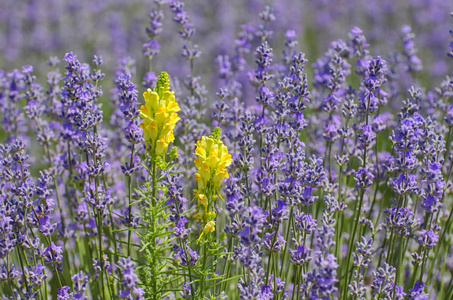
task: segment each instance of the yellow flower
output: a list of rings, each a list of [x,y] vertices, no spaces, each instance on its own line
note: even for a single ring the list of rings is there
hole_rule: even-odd
[[[205,226],[202,233],[201,234],[198,240],[197,241],[197,245],[198,243],[204,234],[206,234],[211,233],[215,231],[215,221],[211,220]]]
[[[180,119],[177,113],[180,109],[178,104],[175,99],[174,91],[170,91],[169,82],[169,76],[166,72],[162,72],[158,80],[154,90],[148,89],[143,95],[145,99],[145,105],[142,105],[140,109],[140,116],[144,121],[139,125],[142,127],[146,144],[150,144],[150,149],[157,155],[161,155],[166,153],[169,143],[173,142],[174,140],[173,130],[176,124]]]
[[[220,139],[220,129],[217,127],[209,137],[203,136],[202,139],[196,142],[196,149],[194,154],[198,157],[194,160],[197,170],[195,177],[197,184],[197,189],[194,190],[195,198],[198,200],[196,213],[192,216],[199,221],[207,222],[212,219],[209,216],[214,213],[211,209],[211,203],[208,201],[214,201],[209,197],[214,193],[219,191],[222,180],[229,177],[229,175],[226,168],[233,162],[227,148]]]
[[[205,194],[199,193],[198,189],[194,191],[195,197],[196,197],[198,202],[197,207],[197,213],[192,216],[199,221],[201,221],[203,220],[205,215],[207,214],[208,200]]]
[[[229,175],[226,168],[233,162],[227,148],[219,138],[220,132],[218,128],[216,128],[211,136],[207,137],[203,135],[202,139],[196,142],[196,149],[194,154],[197,155],[197,159],[195,159],[195,163],[197,170],[195,177],[198,184],[198,190],[203,191],[208,187],[208,183],[211,181],[213,189],[217,191],[220,187],[222,179],[229,178]]]

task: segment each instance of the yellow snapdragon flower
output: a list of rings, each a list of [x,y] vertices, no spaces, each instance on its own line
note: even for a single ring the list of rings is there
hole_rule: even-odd
[[[215,231],[215,221],[211,220],[205,226],[203,230],[203,231],[199,237],[198,241],[197,239],[197,245],[198,243],[204,234],[211,233]]]
[[[209,137],[203,136],[202,139],[196,142],[196,149],[194,154],[198,157],[194,160],[197,170],[195,176],[197,183],[197,189],[194,190],[195,197],[197,200],[197,209],[193,217],[200,221],[208,222],[208,215],[214,212],[210,211],[212,204],[208,201],[212,201],[208,194],[212,194],[219,191],[222,180],[229,177],[229,175],[226,168],[233,162],[227,148],[220,139],[220,129],[217,127]]]
[[[201,193],[197,190],[194,190],[194,193],[197,200],[197,212],[192,216],[200,222],[203,221],[204,216],[207,215],[208,200],[205,194]]]
[[[226,167],[228,167],[233,161],[229,153],[227,148],[220,139],[220,131],[217,127],[211,136],[207,137],[203,135],[202,139],[196,142],[196,149],[194,154],[198,155],[196,160],[195,158],[195,163],[197,170],[195,177],[198,184],[198,191],[203,191],[207,188],[210,181],[212,182],[212,188],[217,191],[219,189],[222,180],[229,177]]]
[[[145,105],[142,105],[140,109],[140,116],[144,121],[139,125],[142,127],[146,144],[150,144],[150,149],[157,155],[161,155],[166,153],[169,143],[174,141],[173,130],[176,124],[180,119],[177,113],[180,109],[178,104],[175,99],[174,91],[170,91],[169,82],[169,76],[166,72],[162,72],[158,79],[156,86],[154,90],[148,89],[143,95],[145,99]]]

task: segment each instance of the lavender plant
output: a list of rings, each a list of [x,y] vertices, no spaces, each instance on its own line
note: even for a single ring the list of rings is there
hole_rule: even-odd
[[[241,10],[234,5],[212,4],[157,0],[148,5],[137,0],[132,2],[138,20],[129,24],[126,15],[99,3],[96,12],[104,11],[111,19],[109,25],[112,53],[103,51],[104,44],[91,43],[79,57],[72,52],[49,58],[47,73],[39,63],[0,73],[0,298],[5,299],[416,299],[453,299],[452,235],[453,231],[452,180],[453,79],[452,74],[453,43],[435,38],[432,33],[452,24],[434,7],[447,7],[439,3],[387,3],[387,10],[357,1],[349,3],[363,9],[348,27],[342,26],[343,7],[325,2],[294,4],[294,11],[284,10],[284,0],[265,6],[256,1]],[[24,18],[11,3],[7,39],[12,48],[0,48],[9,60],[27,51],[22,37],[45,35],[34,27],[31,32],[19,30]],[[385,36],[391,46],[382,43],[382,34],[361,25],[362,20],[397,28]],[[39,24],[42,31],[59,19],[39,23],[49,15],[40,10],[27,24]],[[223,41],[214,33],[217,23],[235,24],[245,15],[248,23],[220,31]],[[321,29],[328,25],[335,33],[334,41],[326,42]],[[394,18],[390,11],[414,8],[408,17]],[[83,11],[84,1],[70,7],[76,17]],[[311,18],[300,19],[301,8],[312,8]],[[418,35],[428,20],[435,19],[428,31]],[[41,51],[59,48],[48,41]],[[88,64],[78,59],[97,53]],[[141,26],[146,36],[135,33],[134,26]],[[33,2],[18,5],[28,7],[32,17]],[[136,48],[142,50],[142,58],[130,50]],[[74,38],[80,48],[84,38]],[[97,30],[106,25],[100,18]],[[146,6],[149,18],[144,13],[139,9]],[[423,55],[431,51],[435,57]]]

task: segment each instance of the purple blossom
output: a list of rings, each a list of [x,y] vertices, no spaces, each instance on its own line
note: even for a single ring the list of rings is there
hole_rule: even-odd
[[[403,54],[406,59],[405,65],[408,72],[418,72],[422,70],[422,63],[416,54],[417,52],[414,41],[415,37],[410,26],[404,24],[401,29],[401,38],[403,42]]]
[[[373,183],[374,176],[365,168],[359,168],[359,170],[353,175],[355,175],[354,179],[355,183],[355,186],[358,188],[366,188],[370,187]]]
[[[293,250],[291,248],[289,251],[291,255],[290,260],[290,262],[294,263],[298,265],[302,265],[308,262],[312,259],[309,255],[310,248],[309,250],[307,247],[299,245],[297,245],[297,248]]]
[[[439,240],[439,236],[432,231],[434,230],[422,230],[418,232],[417,241],[420,245],[421,246],[425,248],[430,249],[434,248]]]

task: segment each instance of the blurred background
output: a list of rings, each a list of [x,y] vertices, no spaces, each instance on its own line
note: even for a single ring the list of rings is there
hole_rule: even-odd
[[[273,32],[268,40],[274,51],[274,62],[281,60],[285,40],[285,34],[289,29],[294,31],[299,50],[305,53],[310,66],[325,52],[332,41],[340,39],[348,39],[348,34],[355,25],[362,30],[370,47],[370,54],[382,56],[388,60],[392,53],[402,51],[401,29],[403,25],[411,26],[418,57],[422,60],[423,71],[418,75],[424,87],[429,88],[439,84],[445,75],[451,73],[451,67],[446,63],[450,39],[449,31],[453,23],[449,13],[453,10],[453,1],[437,0],[307,0],[300,1],[288,0],[269,1],[254,0],[192,0],[186,2],[183,8],[190,23],[196,31],[189,41],[191,46],[197,45],[202,56],[193,64],[193,73],[200,77],[212,97],[222,84],[219,80],[219,65],[215,59],[220,55],[233,55],[244,24],[250,26],[244,31],[254,35],[263,23],[259,15],[269,5],[276,19],[266,23],[266,30]],[[138,78],[143,78],[148,71],[160,72],[165,69],[172,76],[183,76],[189,73],[190,66],[181,54],[181,48],[186,42],[179,38],[180,24],[174,21],[175,16],[167,1],[129,0],[83,0],[75,1],[53,0],[0,0],[0,69],[6,70],[19,69],[25,65],[33,65],[35,75],[49,71],[46,65],[49,57],[56,56],[61,60],[66,53],[72,51],[82,61],[90,62],[94,54],[101,55],[104,60],[103,72],[109,74],[117,68],[119,62],[135,66]],[[145,30],[150,21],[149,14],[158,6],[163,13],[162,32],[155,39],[159,45],[159,53],[155,55],[150,66],[148,57],[143,55],[144,46],[150,39]],[[261,41],[256,39],[251,41],[250,52],[243,55],[252,70],[256,66],[254,62],[254,51]],[[250,70],[244,69],[243,79]],[[45,75],[38,82],[44,83]]]

